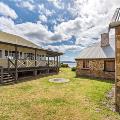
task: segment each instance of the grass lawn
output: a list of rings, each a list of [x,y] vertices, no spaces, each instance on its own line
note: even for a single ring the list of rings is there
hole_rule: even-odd
[[[5,86],[0,86],[0,120],[120,120],[120,116],[116,113],[113,112],[108,109],[103,105],[101,103],[105,98],[105,94],[110,90],[113,84],[111,82],[107,82],[82,78],[75,78],[75,72],[73,72],[69,69],[61,69],[61,71],[59,75],[55,75],[38,79],[24,82],[13,85]],[[54,77],[61,77],[70,79],[70,82],[62,84],[52,83],[48,82],[49,79]]]

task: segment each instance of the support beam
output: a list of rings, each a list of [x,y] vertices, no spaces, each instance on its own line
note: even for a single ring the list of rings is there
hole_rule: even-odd
[[[49,59],[49,55],[48,58],[48,66],[49,68],[49,63],[50,63]]]
[[[37,66],[37,49],[35,49],[35,55],[34,53],[35,58],[34,56],[35,63],[35,67],[38,67]],[[35,77],[36,75],[37,77],[37,72],[36,68],[35,68],[33,73]]]
[[[59,66],[58,55],[57,56],[57,73],[59,73]]]
[[[61,67],[60,56],[59,57],[59,67]]]
[[[18,77],[18,72],[17,67],[18,59],[18,55],[17,48],[18,50],[17,45],[15,45],[15,80],[17,83]]]
[[[3,67],[0,67],[1,76],[0,81],[1,85],[3,82]]]
[[[8,59],[8,73],[10,73],[10,61]]]
[[[34,70],[33,73],[34,76],[37,76],[37,70]]]
[[[35,68],[37,65],[37,49],[35,49]]]
[[[58,61],[58,55],[57,57],[57,68],[59,64]]]
[[[54,57],[54,67],[55,65],[55,55]]]

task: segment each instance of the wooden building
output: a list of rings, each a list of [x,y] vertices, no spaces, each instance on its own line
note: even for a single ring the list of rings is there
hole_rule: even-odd
[[[2,83],[14,81],[16,82],[20,79],[19,78],[23,77],[27,75],[34,76],[45,74],[57,73],[59,72],[60,62],[60,55],[64,54],[63,53],[47,50],[41,48],[35,44],[29,41],[28,41],[21,37],[0,31],[0,69],[1,73],[0,78],[1,76],[0,82]]]
[[[76,74],[79,78],[79,76],[84,76],[92,78],[110,79],[115,79],[115,44],[114,39],[109,39],[109,34],[107,33],[105,33],[101,35],[101,42],[95,44],[86,48],[82,51],[81,51],[79,56],[77,57],[79,58],[76,58],[77,65]]]

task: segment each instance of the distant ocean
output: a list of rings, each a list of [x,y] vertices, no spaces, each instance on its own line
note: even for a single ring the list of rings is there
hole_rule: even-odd
[[[69,67],[73,68],[71,67],[76,67],[76,62],[63,62],[64,64],[68,64],[69,66]]]

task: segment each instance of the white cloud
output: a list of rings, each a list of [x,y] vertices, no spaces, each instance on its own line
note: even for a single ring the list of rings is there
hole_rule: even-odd
[[[28,10],[33,11],[35,8],[34,4],[32,3],[34,2],[28,1],[22,1],[18,3],[18,6],[23,8],[27,8]]]
[[[3,17],[0,17],[0,30],[8,30],[6,29],[10,30],[14,29],[14,23],[12,19]]]
[[[55,26],[55,31],[57,34],[61,34],[66,37],[64,38],[67,39],[73,36],[73,35],[77,36],[77,32],[78,34],[81,30],[81,19],[79,18],[74,19],[76,20],[70,20],[67,22],[63,22],[57,26]]]
[[[0,30],[2,30],[6,32],[12,33],[18,35],[19,35],[29,40],[31,40],[36,43],[38,44],[42,44],[54,42],[60,41],[62,37],[62,35],[58,35],[48,30],[47,26],[42,25],[40,21],[35,22],[37,23],[28,22],[20,24],[15,24],[13,20],[9,18],[1,17],[0,18]]]
[[[45,22],[47,22],[47,17],[44,15],[39,15],[39,20]]]
[[[106,0],[75,0],[73,5],[71,9],[69,6],[69,10],[72,10],[72,14],[75,14],[72,16],[77,16],[74,20],[70,20],[66,22],[62,22],[62,23],[55,26],[54,28],[54,32],[49,31],[47,27],[43,25],[42,25],[40,21],[45,21],[48,19],[46,18],[50,16],[55,12],[53,11],[47,10],[43,4],[39,5],[38,4],[39,11],[40,17],[39,15],[40,20],[35,23],[28,22],[20,24],[14,24],[14,22],[10,19],[9,19],[2,17],[0,19],[0,29],[20,35],[35,42],[40,44],[49,43],[60,41],[62,42],[63,41],[67,40],[73,36],[77,37],[76,38],[76,40],[75,45],[70,45],[52,46],[48,46],[50,49],[59,50],[63,51],[73,49],[77,50],[83,48],[80,46],[87,46],[91,44],[100,40],[100,34],[107,31],[108,26],[113,14],[115,9],[120,6],[120,4],[119,0],[109,0],[109,2]],[[50,0],[48,1],[52,1],[54,0]],[[54,1],[57,2],[57,0]]]
[[[50,10],[46,8],[45,8],[44,4],[40,4],[39,6],[38,4],[38,11],[41,15],[50,16],[53,14],[54,14],[55,11],[54,10]]]
[[[14,34],[19,35],[29,40],[30,40],[35,43],[41,45],[48,43],[50,43],[60,41],[66,40],[69,38],[67,37],[66,39],[66,36],[61,34],[61,33],[58,34],[50,31],[49,32],[47,27],[42,25],[41,22],[34,23],[28,22],[20,24],[15,24],[12,19],[8,18],[10,19],[4,17],[0,17],[0,29],[6,32],[8,32]],[[80,46],[72,45],[64,45],[60,46],[49,46],[47,47],[53,50],[67,51],[66,50],[81,48]]]
[[[65,52],[66,50],[79,51],[82,49],[83,49],[83,47],[75,45],[63,45],[57,46],[49,45],[45,48],[47,48],[51,50],[56,51]]]
[[[9,18],[16,19],[18,17],[15,11],[7,5],[1,2],[0,3],[0,14],[2,14],[4,16],[11,17]]]
[[[108,32],[108,27],[111,19],[113,15],[116,8],[119,7],[120,7],[120,3],[119,0],[114,0],[116,1],[110,0],[109,1],[109,2],[106,0],[75,0],[73,5],[72,8],[69,8],[70,12],[75,15],[72,16],[77,16],[74,20],[70,20],[67,22],[63,22],[57,26],[55,26],[55,33],[60,34],[63,36],[67,37],[65,38],[70,38],[73,34],[76,38],[76,44],[82,44],[86,46],[87,46],[91,43],[92,43],[96,42],[100,40],[100,34],[106,32]]]
[[[64,4],[63,4],[62,0],[48,0],[48,1],[53,3],[54,6],[60,9],[62,9]]]

